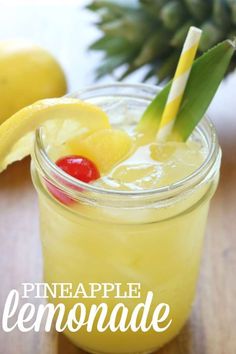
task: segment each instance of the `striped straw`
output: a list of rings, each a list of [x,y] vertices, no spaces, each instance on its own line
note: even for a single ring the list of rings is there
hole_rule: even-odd
[[[189,31],[187,35],[177,67],[167,101],[162,117],[158,133],[157,134],[157,139],[160,141],[164,141],[171,132],[174,125],[177,114],[183,97],[184,92],[189,76],[194,59],[197,51],[201,36],[202,31],[198,28],[194,27],[190,27]]]

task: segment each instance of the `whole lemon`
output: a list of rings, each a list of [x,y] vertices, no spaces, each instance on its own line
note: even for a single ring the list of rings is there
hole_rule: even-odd
[[[53,56],[44,49],[36,45],[24,40],[10,40],[6,41],[0,41],[0,124],[2,122],[18,110],[40,99],[54,97],[59,97],[65,94],[67,88],[65,76],[62,69]]]

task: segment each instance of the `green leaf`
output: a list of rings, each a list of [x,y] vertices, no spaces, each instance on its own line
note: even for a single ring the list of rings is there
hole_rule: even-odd
[[[183,0],[185,3],[190,13],[196,20],[201,21],[205,19],[206,18],[211,16],[211,1],[203,0]]]
[[[116,11],[110,11],[109,8],[104,7],[97,10],[96,9],[96,14],[97,14],[99,18],[98,25],[102,23],[108,23],[113,21],[121,17],[122,16],[120,12],[117,13]],[[96,25],[96,22],[95,23]]]
[[[182,49],[184,42],[190,27],[193,26],[194,26],[194,24],[192,20],[190,20],[183,25],[176,31],[175,32],[170,42],[171,46],[175,47],[179,49]]]
[[[144,76],[142,80],[144,82],[145,82],[149,79],[155,75],[155,68],[151,65],[148,70],[146,74]]]
[[[169,2],[169,0],[139,0],[141,4],[142,4],[145,11],[148,11],[151,16],[153,16],[157,18],[159,18],[160,14],[160,10],[161,10],[163,6]]]
[[[208,21],[204,23],[201,25],[202,32],[203,31],[200,43],[199,48],[201,51],[205,51],[212,47],[213,46],[221,40],[225,38],[225,32],[223,31],[218,27],[211,21]]]
[[[170,30],[174,30],[178,28],[182,23],[184,19],[185,13],[183,5],[178,1],[174,0],[169,2],[161,9],[160,17],[163,22],[165,27]]]
[[[92,11],[96,11],[102,8],[106,7],[113,11],[118,11],[122,13],[125,10],[131,10],[136,9],[138,8],[138,4],[137,0],[129,0],[129,4],[127,6],[127,1],[125,0],[94,0],[96,1],[92,1],[90,4],[86,6],[88,9]]]
[[[103,37],[99,39],[90,45],[89,49],[95,50],[98,51],[105,51],[108,56],[112,56],[121,54],[122,53],[129,53],[131,48],[133,52],[133,49],[130,42],[124,38],[122,37],[107,36],[103,36]],[[134,48],[134,43],[133,46]]]
[[[161,119],[171,86],[171,82],[169,82],[157,95],[154,99],[149,105],[145,111],[140,121],[137,126],[137,131],[154,138],[155,137],[158,130]]]
[[[136,13],[134,14],[126,14],[119,18],[113,21],[106,23],[102,23],[98,25],[99,29],[107,36],[123,37],[128,40],[136,43],[137,42],[139,43],[143,41],[150,33],[151,29],[145,17],[142,13]],[[137,21],[139,21],[139,31],[137,31]]]
[[[230,8],[231,16],[231,17],[233,24],[236,24],[236,1],[234,0],[226,0],[227,3]]]
[[[121,75],[117,77],[117,80],[120,81],[124,80],[125,78],[140,68],[140,67],[132,65],[134,64],[129,64]]]
[[[200,57],[197,61],[190,75],[183,98],[182,104],[174,127],[174,131],[184,142],[188,138],[200,120],[201,120],[210,104],[220,84],[223,79],[235,50],[235,43],[228,41],[224,41]]]
[[[180,52],[175,51],[168,57],[167,57],[157,70],[156,72],[156,76],[158,77],[159,82],[160,82],[164,81],[167,77],[171,78],[174,74],[177,66],[180,53]]]
[[[221,28],[226,31],[227,31],[230,26],[230,11],[228,11],[228,9],[224,0],[214,0],[213,5],[213,17],[214,23],[215,23]]]
[[[226,40],[214,47],[204,54],[194,62],[185,91],[178,115],[174,127],[174,133],[177,139],[184,141],[189,137],[193,130],[204,115],[220,84],[228,67],[233,54],[235,50],[235,45],[233,42]],[[137,131],[155,136],[158,130],[171,85],[170,81],[154,99],[147,108],[142,117],[137,127]]]
[[[134,66],[140,66],[150,62],[150,61],[154,60],[157,56],[162,54],[166,52],[168,48],[166,45],[168,42],[170,38],[170,34],[161,28],[160,30],[158,30],[152,35],[147,40],[137,58],[135,59]]]
[[[126,64],[128,65],[127,71],[127,75],[129,74],[128,71],[132,72],[133,71],[137,69],[130,66],[130,62],[133,63],[134,59],[137,55],[137,51],[135,46],[133,45],[134,46],[129,45],[128,47],[117,47],[112,45],[116,42],[114,37],[112,37],[112,41],[111,41],[108,46],[108,43],[106,49],[104,47],[106,54],[99,66],[97,67],[96,72],[96,80],[97,80],[111,73],[118,68]],[[101,42],[96,45],[96,43],[93,44],[98,48],[100,46]],[[121,80],[123,78],[119,77],[121,78],[117,78],[117,80]]]
[[[111,74],[115,69],[124,64],[126,64],[129,59],[127,55],[125,54],[117,56],[105,58],[102,63],[102,65],[97,68],[96,73],[96,80],[97,80],[108,74]]]

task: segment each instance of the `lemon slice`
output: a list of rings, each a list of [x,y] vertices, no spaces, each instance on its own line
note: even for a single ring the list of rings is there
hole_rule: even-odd
[[[55,99],[47,99],[39,101],[19,111],[8,119],[4,123],[0,125],[0,172],[4,170],[10,163],[20,160],[31,153],[34,140],[34,134],[36,129],[41,126],[46,127],[52,141],[59,144],[64,142],[75,135],[92,133],[98,130],[109,128],[110,124],[107,116],[100,108],[85,102],[72,98],[57,98]]]
[[[117,129],[103,129],[95,132],[84,139],[80,139],[74,138],[68,141],[67,145],[70,147],[71,152],[76,153],[74,154],[82,155],[92,160],[98,167],[100,171],[104,173],[108,171],[115,165],[126,158],[132,150],[133,142],[129,135],[125,132]]]

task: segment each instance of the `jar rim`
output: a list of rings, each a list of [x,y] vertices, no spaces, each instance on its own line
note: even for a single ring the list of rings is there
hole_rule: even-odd
[[[105,189],[91,184],[85,183],[74,178],[63,171],[50,159],[47,153],[42,136],[42,127],[36,130],[34,154],[36,165],[49,179],[53,177],[53,182],[69,195],[80,198],[81,194],[81,190],[91,192],[97,196],[124,197],[140,198],[151,197],[161,200],[178,195],[198,185],[206,179],[210,179],[218,170],[221,157],[221,151],[218,142],[217,134],[214,126],[208,117],[204,116],[196,129],[203,134],[209,143],[207,155],[203,162],[194,172],[182,179],[177,181],[170,185],[149,189],[133,191],[125,191]],[[134,89],[136,93],[129,96],[138,99],[143,98],[143,94],[150,94],[149,100],[161,88],[154,85],[144,84],[110,83],[112,84],[94,85],[71,94],[66,97],[75,97],[79,98],[100,90],[125,89]],[[105,96],[97,94],[89,97],[100,97]],[[116,94],[105,94],[113,98]],[[137,93],[138,88],[142,91],[142,95]],[[117,96],[123,96],[120,92]],[[127,97],[127,93],[124,95]],[[64,183],[61,183],[62,179]]]

